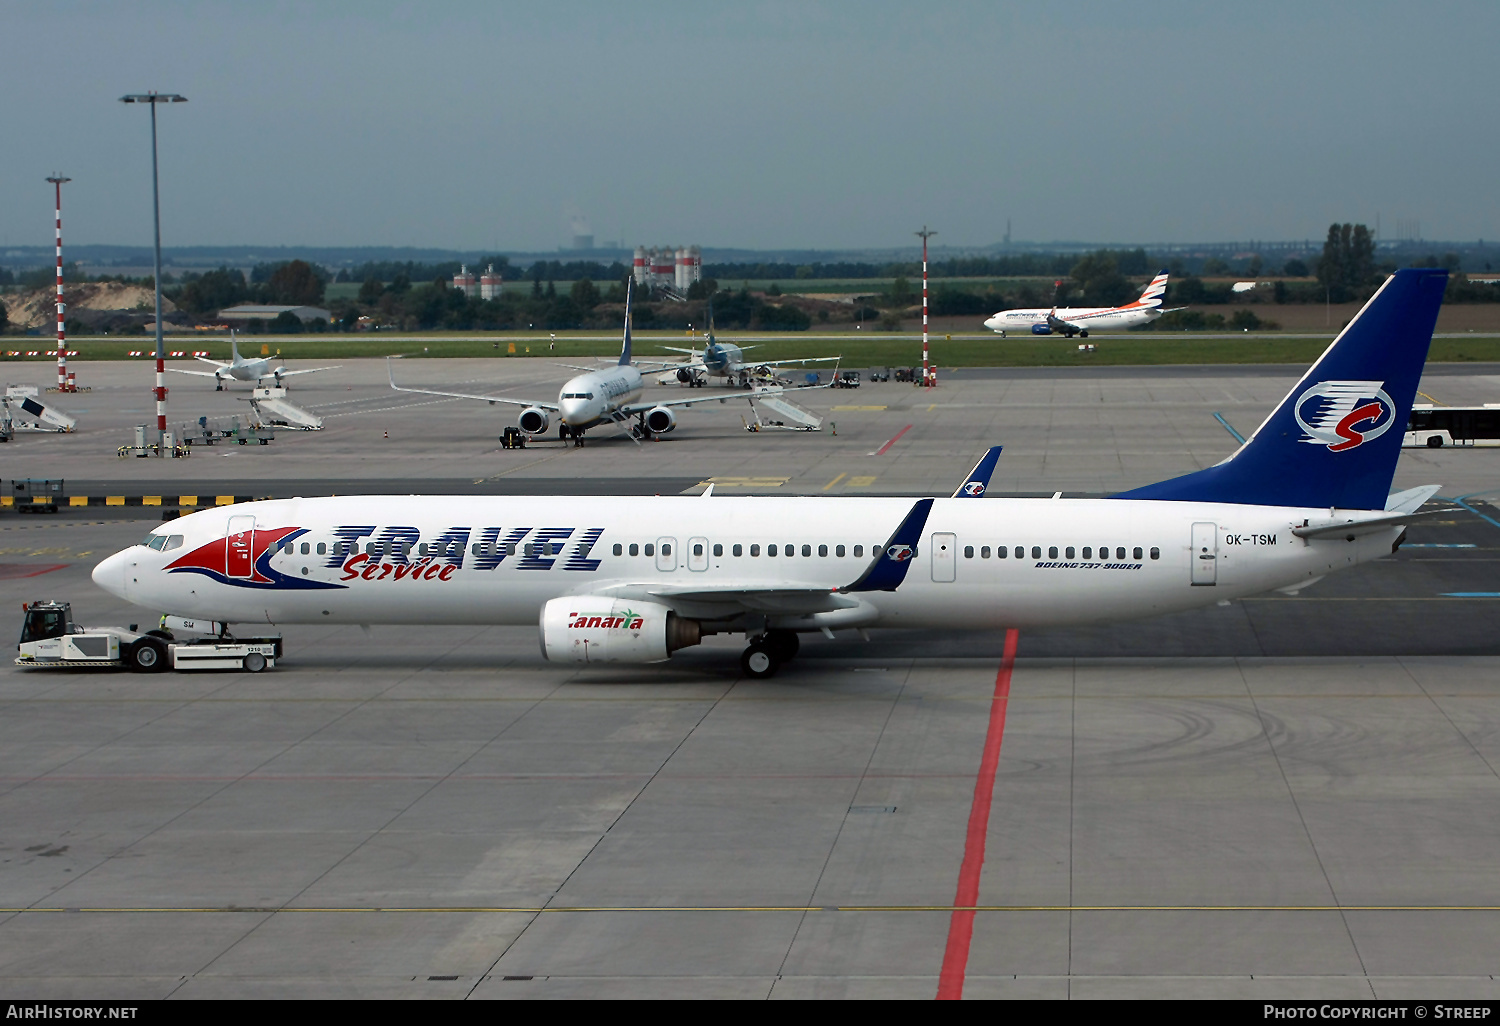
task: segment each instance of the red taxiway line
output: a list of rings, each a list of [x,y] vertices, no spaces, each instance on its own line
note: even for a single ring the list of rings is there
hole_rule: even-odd
[[[870,455],[878,456],[884,454],[909,431],[910,431],[913,425],[909,424],[889,440],[879,449]]]
[[[969,819],[964,852],[936,997],[940,1000],[961,1000],[969,954],[981,875],[985,857],[986,838],[994,785],[1005,724],[1012,673],[1017,649],[1018,633],[1013,627],[1006,632],[1003,657],[997,676],[981,763],[976,781]]]

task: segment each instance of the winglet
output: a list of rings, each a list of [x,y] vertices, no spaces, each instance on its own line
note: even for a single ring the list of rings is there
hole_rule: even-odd
[[[985,494],[1003,447],[997,446],[988,449],[952,496],[954,498],[978,498]]]
[[[627,293],[622,350],[617,365],[624,366],[629,365],[632,361],[631,315],[633,278],[627,281]]]
[[[843,593],[869,591],[895,591],[904,580],[910,565],[918,553],[918,543],[935,499],[925,498],[917,501],[871,565],[856,582],[839,590]]]

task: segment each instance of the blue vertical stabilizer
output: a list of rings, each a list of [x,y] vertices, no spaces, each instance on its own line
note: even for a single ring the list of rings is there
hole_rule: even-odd
[[[1392,275],[1239,451],[1213,467],[1116,495],[1120,499],[1177,500],[1286,506],[1383,510],[1447,281],[1445,270],[1403,269]]]

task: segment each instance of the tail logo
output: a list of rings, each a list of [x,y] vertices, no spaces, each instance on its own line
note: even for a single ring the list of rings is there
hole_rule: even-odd
[[[900,544],[889,546],[886,554],[892,561],[897,563],[904,562],[912,558],[914,551],[912,545]]]
[[[972,480],[965,483],[962,488],[963,493],[968,496],[975,497],[981,496],[986,490],[986,486],[984,482],[976,480]]]
[[[1332,452],[1345,452],[1383,435],[1395,421],[1395,405],[1379,381],[1324,381],[1310,388],[1299,397],[1294,409],[1296,421],[1305,433],[1301,442],[1324,445]]]

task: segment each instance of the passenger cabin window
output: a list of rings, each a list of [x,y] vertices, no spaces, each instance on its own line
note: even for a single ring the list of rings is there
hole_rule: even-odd
[[[1021,546],[1016,546],[1014,549],[1014,557],[1021,560],[1025,555],[1025,549]]]
[[[1071,560],[1075,558],[1075,548],[1071,546],[1068,546],[1065,551],[1065,558]]]
[[[989,546],[982,546],[980,550],[980,555],[982,559],[986,559],[990,558],[991,551]]]
[[[1055,546],[1050,546],[1048,550],[1048,559],[1058,559],[1058,548]]]
[[[1082,547],[1082,558],[1087,560],[1092,558],[1092,548],[1088,546]]]
[[[723,553],[723,545],[719,543],[715,543],[713,547],[713,555],[716,557],[722,557]]]
[[[623,546],[619,543],[615,543],[613,546],[613,555],[618,556],[623,555]]]
[[[1117,547],[1115,551],[1116,552],[1115,559],[1122,561],[1126,558],[1126,551],[1124,547]]]
[[[974,558],[974,548],[971,544],[964,547],[964,557],[970,559]]]
[[[825,543],[818,546],[818,555],[821,557],[827,557],[828,553],[828,547]]]
[[[1143,558],[1143,549],[1138,546],[1133,548],[1133,559],[1140,560]]]
[[[811,546],[808,544],[802,544],[801,551],[802,556],[806,558],[811,556]]]
[[[752,557],[756,557],[760,556],[761,550],[759,544],[752,544],[750,547],[750,554]]]
[[[858,558],[863,556],[863,545],[854,545],[852,552],[853,557]]]
[[[327,554],[327,547],[325,542],[319,542],[316,546],[316,554],[321,555]]]
[[[300,552],[302,555],[306,555],[310,554],[311,550],[310,544],[304,541],[300,546]]]
[[[704,547],[702,543],[694,543],[692,549],[692,555],[696,557],[700,557],[704,555]]]
[[[670,543],[663,543],[661,546],[661,553],[664,557],[672,554],[672,547]]]
[[[1158,560],[1160,556],[1160,552],[1159,547],[1152,547],[1150,550],[1150,558],[1153,560]]]
[[[837,558],[844,558],[846,554],[844,545],[840,544],[835,547],[835,554]]]
[[[628,551],[630,556],[639,556],[639,547],[637,543],[630,543]]]
[[[742,544],[737,543],[733,545],[732,552],[733,556],[740,557],[743,555],[743,548]]]
[[[770,557],[775,557],[778,553],[778,549],[775,544],[767,545],[767,555]]]
[[[1033,546],[1031,552],[1031,559],[1041,559],[1041,550],[1040,546]]]

